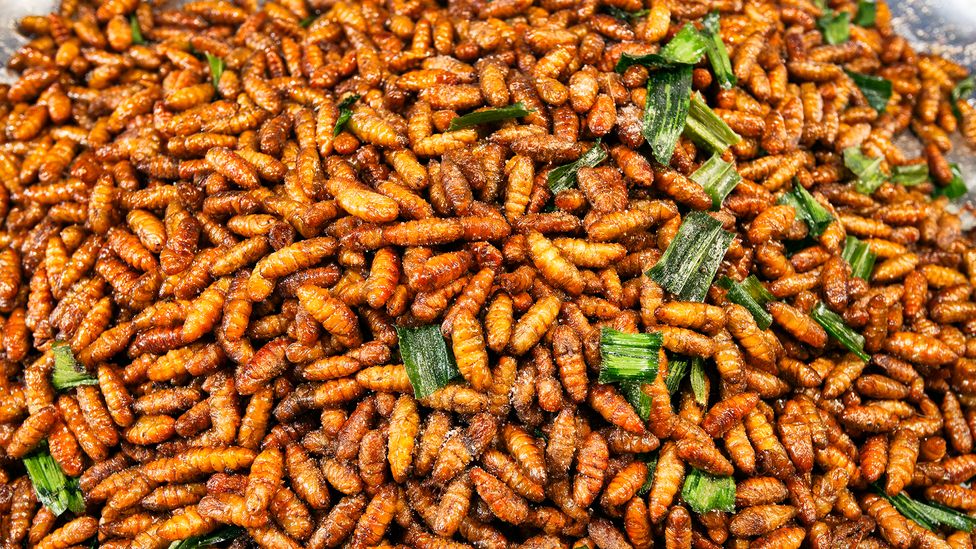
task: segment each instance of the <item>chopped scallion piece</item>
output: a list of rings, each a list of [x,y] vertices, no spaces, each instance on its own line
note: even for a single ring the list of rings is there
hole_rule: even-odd
[[[144,45],[146,41],[141,31],[141,28],[137,17],[133,14],[129,16],[131,36],[132,38],[132,43],[138,45]]]
[[[55,364],[52,376],[52,385],[58,390],[84,385],[93,385],[97,384],[97,379],[89,374],[75,359],[69,344],[62,341],[58,341],[53,344],[51,348],[54,356]]]
[[[857,25],[863,27],[874,27],[876,20],[876,15],[877,5],[875,0],[859,0],[857,12],[852,22]]]
[[[600,350],[601,354],[601,364],[598,382],[605,383],[622,381],[651,383],[657,375],[659,365],[658,355],[663,339],[661,333],[628,334],[609,328],[604,327],[601,332]]]
[[[656,452],[655,454],[647,454],[645,462],[648,468],[648,473],[646,479],[637,492],[638,495],[643,496],[647,495],[653,483],[658,460]]]
[[[307,28],[313,24],[317,17],[315,15],[311,15],[306,18],[300,21],[299,25],[304,28]]]
[[[212,82],[215,88],[218,86],[220,80],[225,67],[225,63],[221,58],[209,53],[204,53],[208,62],[212,78]]]
[[[688,22],[658,53],[640,55],[622,54],[615,67],[616,72],[621,73],[631,66],[639,65],[655,68],[668,68],[680,65],[695,65],[706,51],[708,46],[708,39],[698,31]]]
[[[688,115],[693,69],[688,65],[680,65],[675,67],[664,69],[651,74],[648,78],[646,100],[642,123],[642,135],[651,147],[654,158],[660,163],[665,165],[669,164]]]
[[[682,382],[687,375],[689,371],[690,362],[688,358],[684,357],[673,357],[669,354],[668,359],[668,368],[667,375],[665,379],[665,383],[670,394],[674,395],[678,390]]]
[[[945,187],[936,187],[933,196],[945,196],[951,200],[958,198],[966,194],[968,190],[958,165],[954,163],[950,165],[953,176],[952,180]]]
[[[681,495],[685,502],[698,514],[702,514],[715,510],[730,512],[735,511],[735,496],[736,488],[734,479],[730,476],[714,476],[696,468],[692,468],[685,479]]]
[[[581,167],[595,167],[608,157],[605,148],[601,145],[601,139],[598,138],[592,147],[576,160],[570,163],[556,167],[549,172],[547,178],[548,184],[550,189],[554,195],[575,185],[577,174]]]
[[[848,350],[856,355],[864,361],[870,360],[870,356],[863,350],[864,340],[863,336],[857,333],[844,322],[843,318],[826,307],[822,302],[818,302],[810,312],[810,316],[830,335]]]
[[[696,211],[687,215],[680,226],[677,234],[659,260],[646,274],[681,300],[702,302],[734,235],[722,229],[722,223],[705,213]]]
[[[973,532],[976,527],[976,518],[970,516],[959,511],[938,504],[921,502],[911,498],[903,492],[890,497],[878,483],[872,483],[872,488],[877,494],[885,498],[903,515],[907,518],[930,530],[934,531],[941,526],[965,532]]]
[[[958,119],[962,119],[962,114],[957,105],[958,101],[967,99],[976,89],[976,76],[970,75],[970,76],[958,82],[951,92],[951,107],[955,115]]]
[[[851,17],[849,12],[837,12],[828,9],[817,21],[818,26],[822,32],[825,42],[832,45],[841,44],[849,40],[850,31],[849,26]]]
[[[804,221],[808,227],[810,236],[818,238],[833,220],[833,216],[797,181],[792,191],[784,194],[778,200],[778,204],[787,204],[793,206],[797,217]]]
[[[453,354],[449,350],[438,326],[430,325],[416,328],[395,326],[399,341],[401,357],[416,398],[424,398],[460,376]]]
[[[871,275],[876,259],[876,255],[870,251],[870,246],[866,243],[852,236],[847,236],[842,254],[843,259],[848,262],[852,269],[852,275],[867,281]]]
[[[687,23],[660,51],[661,57],[673,63],[679,63],[693,65],[697,63],[705,52],[707,47],[707,43],[705,38],[691,23]]]
[[[880,113],[884,111],[889,101],[893,91],[893,87],[891,81],[881,77],[863,74],[850,71],[845,71],[862,92],[871,107]]]
[[[337,105],[338,115],[333,131],[333,136],[337,136],[342,132],[352,115],[352,105],[360,99],[361,95],[357,94],[351,94],[343,98]]]
[[[845,166],[858,177],[854,185],[856,190],[860,193],[870,195],[879,187],[883,184],[886,178],[881,169],[882,158],[872,158],[862,153],[858,147],[848,147],[843,153]]]
[[[244,530],[238,526],[226,525],[208,534],[198,536],[194,536],[171,544],[167,549],[202,549],[211,547],[217,544],[233,540],[239,537],[243,534]]]
[[[720,155],[716,154],[704,163],[691,175],[691,179],[700,184],[712,199],[714,211],[720,209],[725,198],[741,181],[741,177],[732,164],[724,161]]]
[[[737,80],[734,74],[726,47],[720,35],[720,17],[718,11],[712,11],[703,20],[703,29],[702,33],[706,42],[706,53],[720,87],[724,89],[730,89],[736,84]]]
[[[628,12],[615,6],[606,6],[605,8],[608,14],[616,18],[626,21],[630,21],[638,18],[647,16],[651,11],[648,9],[643,9],[632,12]]]
[[[732,302],[742,306],[751,313],[760,329],[765,330],[772,324],[772,315],[765,310],[765,304],[775,299],[754,275],[751,275],[741,282],[737,282],[727,277],[723,277],[718,281],[718,285],[727,290],[727,298]]]
[[[448,127],[448,131],[453,131],[477,125],[522,117],[529,114],[533,111],[525,107],[521,101],[504,107],[491,108],[487,108],[473,112],[454,118]]]
[[[23,459],[26,470],[39,500],[53,513],[58,516],[69,510],[78,515],[86,509],[84,499],[76,479],[68,478],[54,459],[45,445]]]
[[[694,357],[691,362],[691,367],[690,380],[695,402],[702,406],[707,404],[708,398],[707,385],[704,372],[704,363],[701,357]]]
[[[645,421],[649,419],[651,403],[651,397],[642,388],[643,384],[639,382],[621,382],[619,385],[621,392],[634,409],[640,418]]]
[[[684,135],[701,145],[706,146],[715,153],[722,153],[731,146],[741,141],[741,137],[737,134],[719,117],[710,109],[701,95],[696,93],[691,99],[687,117],[685,122]]]
[[[929,180],[929,171],[927,163],[918,163],[914,164],[893,166],[891,180],[894,183],[906,186],[911,186],[918,185]]]

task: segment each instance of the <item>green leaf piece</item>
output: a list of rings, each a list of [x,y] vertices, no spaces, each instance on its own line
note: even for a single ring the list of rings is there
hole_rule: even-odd
[[[216,88],[218,85],[225,67],[225,62],[221,58],[209,53],[204,53],[208,62],[212,79],[213,86]]]
[[[720,154],[733,145],[741,141],[741,137],[737,134],[717,115],[710,109],[701,95],[697,93],[691,99],[685,123],[684,135],[700,145],[707,147],[714,153]]]
[[[941,527],[972,533],[976,527],[976,519],[966,514],[939,504],[922,502],[914,499],[903,492],[893,496],[888,495],[881,485],[876,482],[871,485],[873,491],[890,502],[902,515],[929,530],[934,531]]]
[[[817,20],[817,24],[821,31],[827,44],[835,45],[844,43],[849,40],[850,32],[849,26],[851,18],[850,13],[846,12],[836,12],[832,10],[826,10],[825,14]]]
[[[961,197],[967,193],[968,189],[962,176],[961,170],[957,164],[953,163],[950,166],[953,177],[947,185],[943,187],[936,187],[933,196],[945,196],[951,200]]]
[[[643,384],[639,382],[624,381],[619,383],[620,389],[625,398],[631,405],[640,418],[645,421],[649,419],[652,397],[643,390]]]
[[[650,13],[650,9],[643,9],[631,12],[626,11],[615,6],[609,6],[610,5],[604,7],[608,14],[618,19],[626,21],[631,21],[638,18],[645,17]]]
[[[859,0],[857,12],[852,22],[856,25],[863,27],[873,27],[876,22],[877,5],[875,0]]]
[[[523,117],[534,111],[527,109],[522,102],[518,102],[504,107],[486,108],[460,116],[452,119],[447,131],[454,131],[472,126],[505,120]]]
[[[808,227],[810,236],[818,238],[834,219],[830,212],[821,204],[800,184],[796,182],[793,189],[789,192],[782,195],[778,200],[778,204],[784,204],[793,206],[796,216],[805,222]]]
[[[141,31],[141,28],[138,20],[135,14],[129,15],[131,38],[132,36],[132,43],[138,45],[143,45],[147,43]]]
[[[701,357],[694,357],[691,362],[691,367],[690,380],[694,398],[697,404],[701,406],[706,406],[708,399],[707,384],[704,371],[704,363]]]
[[[734,479],[730,476],[715,476],[693,467],[685,478],[681,494],[685,502],[698,514],[702,514],[715,510],[727,512],[733,512],[735,508],[735,495],[736,487]]]
[[[97,385],[97,379],[91,375],[76,361],[70,346],[67,342],[59,341],[52,344],[51,348],[55,361],[55,365],[52,374],[52,384],[57,391],[82,385]]]
[[[598,382],[603,383],[616,382],[621,381],[651,383],[657,375],[659,365],[658,356],[663,339],[662,334],[655,332],[640,334],[631,334],[620,332],[611,328],[604,327],[601,331],[600,351],[601,355],[601,364]]]
[[[601,139],[598,138],[592,147],[576,160],[570,163],[559,166],[551,170],[548,174],[547,179],[548,185],[553,195],[575,186],[577,174],[580,168],[585,167],[595,167],[607,158],[607,153],[605,149],[601,144]]]
[[[765,303],[776,300],[753,274],[741,282],[737,282],[727,277],[723,277],[718,281],[718,285],[727,290],[727,296],[730,301],[744,307],[751,313],[760,329],[765,330],[772,324],[772,315],[765,310]]]
[[[615,67],[616,72],[621,73],[631,66],[639,65],[654,68],[672,68],[682,65],[693,65],[697,63],[708,49],[708,40],[705,36],[695,29],[694,25],[688,23],[656,54],[633,55],[626,53],[622,54]]]
[[[399,341],[401,357],[416,398],[425,398],[461,375],[457,367],[454,356],[450,352],[437,324],[414,328],[395,326]]]
[[[885,182],[886,178],[885,174],[881,170],[881,165],[882,159],[869,157],[861,152],[858,147],[848,147],[843,153],[845,166],[858,177],[854,185],[856,190],[860,193],[870,195]]]
[[[648,79],[646,101],[642,124],[642,135],[650,146],[655,160],[664,165],[669,164],[684,126],[689,108],[693,68],[687,64],[654,72]]]
[[[875,109],[879,113],[884,111],[890,99],[893,92],[892,82],[884,78],[875,76],[858,73],[851,71],[845,71],[862,92],[871,107]]]
[[[53,513],[58,516],[69,510],[78,515],[86,510],[83,496],[76,479],[67,477],[50,453],[46,444],[22,460],[39,501]]]
[[[951,107],[956,117],[961,120],[962,118],[962,114],[957,105],[958,101],[968,99],[976,88],[976,76],[970,74],[970,76],[960,81],[956,84],[951,92]]]
[[[668,354],[668,368],[667,375],[665,379],[665,383],[670,394],[673,395],[678,391],[682,382],[689,372],[690,366],[690,361],[687,357],[679,356],[672,356]]]
[[[841,316],[827,308],[822,302],[818,302],[813,308],[810,313],[810,317],[823,327],[826,332],[848,350],[856,355],[864,361],[870,360],[870,356],[863,350],[864,342],[864,337],[856,332],[846,324]]]
[[[706,41],[706,52],[714,74],[719,84],[722,89],[730,89],[735,86],[737,82],[726,47],[721,37],[720,30],[720,15],[716,10],[706,15],[702,22],[703,28],[702,33]]]
[[[362,97],[358,94],[351,94],[342,99],[337,106],[338,112],[339,113],[333,130],[333,137],[337,136],[341,133],[353,114],[351,106]]]
[[[860,278],[866,281],[870,278],[876,259],[876,255],[870,251],[870,246],[866,243],[852,236],[847,236],[844,249],[842,253],[842,258],[852,267],[852,276]]]
[[[913,186],[921,184],[929,180],[929,171],[927,163],[915,163],[917,164],[899,165],[892,167],[892,174],[890,180],[894,183],[906,186]]]
[[[705,213],[696,211],[687,215],[680,226],[677,234],[659,260],[646,274],[683,301],[703,301],[709,287],[734,235],[722,229],[722,225],[719,221]]]
[[[722,203],[727,196],[741,181],[741,177],[732,164],[724,161],[718,154],[714,154],[711,158],[700,166],[690,177],[705,189],[706,193],[712,198],[713,210],[717,210],[721,208]]]
[[[244,534],[244,529],[240,527],[232,525],[226,525],[208,534],[198,536],[194,536],[171,544],[168,549],[202,549],[212,547],[217,544],[233,540]]]

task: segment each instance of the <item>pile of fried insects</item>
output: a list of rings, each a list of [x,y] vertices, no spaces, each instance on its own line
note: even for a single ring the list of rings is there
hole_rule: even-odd
[[[882,0],[389,0],[198,0],[171,7],[135,0],[63,0],[54,14],[24,17],[18,26],[28,41],[8,60],[17,80],[0,88],[0,539],[3,547],[135,549],[388,547],[430,549],[849,548],[973,548],[976,469],[976,245],[951,203],[967,192],[959,168],[945,159],[953,132],[976,147],[976,109],[967,101],[976,85],[965,69],[940,57],[917,53],[894,30]],[[906,131],[923,143],[923,155],[912,158],[892,143]]]

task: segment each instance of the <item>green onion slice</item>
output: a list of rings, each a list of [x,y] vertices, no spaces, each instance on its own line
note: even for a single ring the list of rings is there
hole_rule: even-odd
[[[592,147],[576,160],[570,163],[559,166],[553,169],[548,173],[547,180],[549,187],[554,195],[564,190],[571,188],[575,185],[577,174],[580,168],[585,167],[595,167],[607,158],[607,152],[601,144],[601,139],[598,138]]]
[[[650,9],[643,9],[631,12],[619,8],[615,6],[605,6],[605,9],[608,14],[618,19],[626,21],[631,21],[641,17],[645,17],[650,13]]]
[[[891,81],[881,77],[853,72],[854,71],[845,71],[862,92],[867,100],[870,106],[880,113],[884,111],[889,101],[893,91],[893,87]]]
[[[881,165],[882,159],[869,157],[861,152],[858,147],[848,147],[843,153],[845,166],[858,177],[854,185],[856,190],[860,193],[870,195],[886,180],[885,174],[881,170]]]
[[[598,381],[602,383],[616,382],[621,381],[651,383],[657,375],[659,365],[658,355],[663,339],[660,333],[627,334],[604,326],[601,331],[601,341],[600,345],[601,359],[601,365]]]
[[[719,117],[710,109],[701,95],[697,93],[691,99],[684,131],[684,135],[701,145],[705,146],[716,153],[722,153],[731,146],[741,141],[741,137],[737,134]]]
[[[704,370],[704,363],[701,357],[694,357],[691,362],[691,367],[690,380],[695,402],[702,406],[707,404],[708,398],[707,385]]]
[[[448,127],[448,131],[454,131],[465,128],[482,124],[523,117],[534,111],[525,107],[523,103],[520,101],[504,107],[487,108],[473,112],[454,118]]]
[[[927,163],[917,163],[915,164],[901,165],[893,166],[891,180],[894,183],[906,186],[912,186],[921,184],[929,180],[929,171]]]
[[[167,549],[201,549],[211,547],[217,544],[233,540],[244,534],[244,530],[240,527],[232,525],[226,525],[210,533],[198,536],[194,536],[171,544]]]
[[[876,493],[885,498],[903,515],[907,518],[930,530],[934,531],[940,527],[945,527],[966,532],[972,532],[976,527],[976,518],[939,504],[922,502],[911,498],[903,492],[890,497],[876,481],[871,486]]]
[[[772,324],[772,315],[765,310],[765,304],[776,299],[753,274],[741,282],[737,282],[727,277],[723,277],[718,281],[718,285],[727,290],[727,298],[732,302],[744,307],[751,313],[760,329],[765,330]]]
[[[337,105],[338,115],[336,122],[333,129],[333,136],[337,136],[341,133],[353,114],[351,106],[362,97],[358,94],[351,94],[343,98]]]
[[[69,510],[76,514],[84,513],[85,507],[84,499],[76,479],[67,477],[50,453],[45,444],[36,451],[23,459],[26,470],[39,500],[53,513],[58,516]]]
[[[778,204],[787,204],[793,206],[797,217],[804,221],[807,225],[811,236],[816,237],[820,236],[833,220],[833,216],[797,181],[789,193],[784,193],[778,200]]]
[[[735,86],[737,80],[734,74],[726,47],[721,37],[720,30],[720,15],[716,10],[706,15],[702,22],[703,26],[702,34],[706,43],[706,53],[718,83],[722,89],[729,89]]]
[[[395,326],[399,341],[401,357],[417,399],[424,398],[460,376],[453,354],[449,350],[438,326],[428,325],[416,328]]]
[[[953,163],[950,166],[953,177],[945,187],[936,187],[933,196],[945,196],[951,200],[961,197],[967,193],[968,189],[962,177],[961,170],[957,164]]]
[[[822,32],[825,42],[832,45],[841,44],[848,41],[850,32],[849,26],[851,17],[849,12],[837,12],[828,9],[817,21],[818,26]]]
[[[876,22],[876,13],[877,5],[875,0],[859,0],[857,12],[852,22],[857,25],[863,27],[873,27]]]
[[[62,341],[58,341],[53,344],[51,348],[55,360],[55,364],[52,376],[52,384],[56,390],[61,390],[82,385],[93,385],[97,384],[97,379],[89,374],[75,359],[69,344]]]
[[[638,65],[654,68],[668,68],[680,65],[695,65],[707,50],[708,44],[707,38],[695,29],[694,25],[688,23],[656,54],[634,55],[626,53],[622,54],[615,67],[616,72],[621,73],[631,66]]]
[[[680,65],[655,72],[648,79],[646,101],[642,124],[642,135],[651,147],[654,158],[663,165],[669,164],[688,115],[692,82],[692,66]]]
[[[679,356],[673,356],[668,354],[668,368],[667,375],[665,379],[665,383],[670,394],[673,395],[678,391],[682,382],[689,372],[690,366],[690,361],[687,357]]]
[[[843,259],[848,262],[852,269],[852,275],[867,281],[871,275],[876,259],[876,254],[870,251],[870,246],[866,243],[852,236],[847,236],[842,254]]]
[[[732,164],[724,161],[718,154],[714,154],[709,160],[704,163],[691,175],[691,179],[701,185],[712,199],[714,211],[720,209],[725,198],[741,181],[741,177]]]
[[[619,384],[621,392],[641,419],[646,421],[650,418],[651,396],[643,390],[643,384],[639,382],[624,381]]]
[[[733,512],[735,508],[735,496],[736,488],[734,479],[730,476],[715,476],[693,467],[685,478],[681,494],[686,503],[698,514],[702,514],[715,510],[727,512]]]
[[[957,105],[958,101],[967,99],[976,89],[976,76],[970,74],[970,76],[958,82],[951,92],[951,107],[955,115],[958,119],[962,119],[962,114]]]
[[[132,39],[132,43],[138,45],[143,45],[147,43],[141,31],[141,28],[138,20],[134,13],[129,18],[130,26],[130,30]]]
[[[652,486],[658,461],[657,453],[643,455],[648,468],[648,473],[644,482],[636,493],[641,496],[646,496]]]
[[[688,214],[683,221],[676,235],[661,258],[647,273],[653,279],[680,299],[687,301],[703,301],[710,285],[729,246],[734,237],[732,233],[723,230],[719,221],[705,213],[696,211]]]
[[[225,67],[225,62],[221,58],[209,53],[204,53],[208,62],[212,78],[212,82],[215,88],[218,86],[220,80]]]
[[[813,308],[810,313],[811,318],[823,327],[826,332],[848,350],[856,355],[864,361],[870,360],[870,356],[863,350],[864,340],[863,336],[857,333],[844,322],[843,318],[826,307],[822,302],[818,302]]]

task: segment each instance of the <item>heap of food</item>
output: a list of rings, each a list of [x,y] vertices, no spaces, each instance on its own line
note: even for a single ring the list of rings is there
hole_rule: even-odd
[[[976,244],[947,206],[967,190],[958,170],[944,158],[954,131],[976,146],[976,120],[967,70],[936,56],[919,54],[892,31],[887,5],[869,0],[451,0],[309,0],[198,0],[171,9],[131,0],[64,0],[56,13],[19,22],[29,41],[8,61],[20,79],[0,90],[0,542],[5,547],[193,548],[206,547],[622,548],[973,547],[976,463]],[[892,142],[908,130],[924,143],[924,157],[911,159]]]

